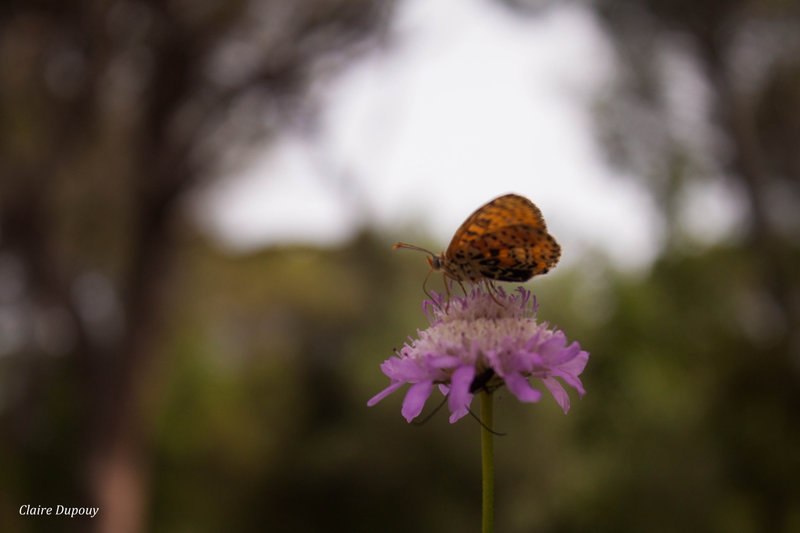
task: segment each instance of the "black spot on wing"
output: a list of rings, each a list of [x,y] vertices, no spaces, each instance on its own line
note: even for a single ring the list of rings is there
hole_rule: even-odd
[[[487,265],[489,266],[480,265],[480,273],[484,276],[491,279],[499,281],[522,282],[529,280],[534,274],[534,269],[530,267],[515,268],[511,269],[507,268],[502,268],[496,265]]]
[[[507,281],[520,281],[518,282],[526,281],[533,276],[533,269],[511,269],[506,271],[505,271],[503,276],[500,280]]]

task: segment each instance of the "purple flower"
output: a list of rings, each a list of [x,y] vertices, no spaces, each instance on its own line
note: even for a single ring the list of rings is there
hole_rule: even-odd
[[[433,301],[426,300],[422,305],[431,325],[426,329],[417,331],[418,339],[410,339],[396,354],[381,365],[381,371],[392,380],[390,385],[367,402],[371,407],[406,383],[410,384],[402,405],[402,414],[409,422],[420,414],[435,385],[448,397],[451,424],[467,414],[473,395],[482,389],[492,391],[504,385],[522,402],[538,402],[542,393],[531,386],[531,380],[540,380],[567,414],[570,407],[569,396],[558,378],[582,395],[586,393],[579,378],[590,357],[576,342],[568,344],[563,331],[549,327],[547,323],[538,323],[534,317],[537,307],[535,300],[529,304],[531,293],[520,286],[515,294],[506,294],[501,287],[497,287],[495,302],[482,285],[476,285],[466,297],[451,297],[448,307],[443,295],[433,293]]]

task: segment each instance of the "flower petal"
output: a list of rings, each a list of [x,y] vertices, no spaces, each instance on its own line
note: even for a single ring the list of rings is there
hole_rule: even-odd
[[[427,399],[431,394],[433,387],[433,380],[427,380],[412,385],[407,392],[403,402],[401,412],[408,422],[418,416],[422,410]]]
[[[451,388],[448,397],[448,402],[449,408],[452,413],[449,421],[452,423],[467,414],[469,405],[473,395],[469,392],[470,386],[475,375],[475,370],[474,366],[462,366],[454,371],[451,378]]]
[[[392,357],[381,363],[381,370],[386,376],[393,380],[408,382],[415,382],[426,377],[426,370],[415,361],[405,358]]]
[[[372,406],[376,404],[387,396],[394,392],[404,384],[403,382],[393,382],[386,388],[370,399],[367,403],[368,406]]]
[[[492,295],[479,283],[462,296],[434,294],[422,306],[431,326],[416,332],[416,338],[409,336],[408,341],[381,365],[381,371],[390,378],[390,385],[367,402],[373,405],[406,384],[410,385],[403,400],[402,414],[409,422],[420,414],[435,385],[448,399],[451,423],[467,414],[476,389],[482,388],[483,382],[474,383],[476,374],[486,369],[494,387],[502,381],[521,402],[535,402],[540,400],[544,389],[535,390],[532,379],[540,379],[566,413],[570,407],[570,399],[565,387],[574,387],[581,396],[585,393],[580,377],[590,356],[577,342],[568,343],[565,333],[546,322],[538,322],[534,316],[539,303],[533,295],[521,288],[509,294],[501,287]]]
[[[582,373],[589,359],[589,353],[580,349],[578,342],[573,342],[570,348],[576,347],[576,354],[569,360],[558,365],[561,370],[576,376]]]
[[[541,392],[532,388],[528,380],[519,374],[513,373],[508,375],[504,376],[504,380],[509,389],[520,401],[527,402],[538,402],[541,397]]]
[[[463,417],[469,412],[469,404],[462,409],[457,412],[452,412],[449,418],[449,423],[452,423],[451,424],[456,422]]]
[[[563,379],[566,383],[572,387],[578,392],[581,397],[585,394],[585,390],[583,387],[581,380],[577,376],[564,372],[559,369],[552,369],[549,376],[544,377],[559,377]]]
[[[555,378],[547,377],[542,379],[542,381],[545,386],[550,392],[561,407],[565,414],[570,410],[570,400],[568,394],[560,383]]]
[[[539,346],[539,352],[547,365],[553,365],[569,360],[564,357],[564,348],[566,344],[566,339],[562,331],[556,331],[554,335],[548,339]]]
[[[439,369],[449,369],[454,368],[461,364],[461,360],[457,357],[450,355],[431,355],[426,359],[426,363],[429,367]]]

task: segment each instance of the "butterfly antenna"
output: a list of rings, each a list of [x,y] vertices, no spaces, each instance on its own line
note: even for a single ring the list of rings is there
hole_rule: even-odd
[[[399,242],[393,246],[392,250],[397,250],[403,248],[419,251],[430,255],[431,257],[436,258],[436,254],[428,250],[418,246],[401,242]]]
[[[431,273],[438,268],[438,262],[438,256],[431,251],[418,246],[401,242],[399,242],[393,246],[393,250],[397,250],[403,248],[422,252],[428,254],[434,261],[428,260],[432,267],[428,274],[423,282],[423,292],[431,301],[436,302],[436,301],[427,289],[426,285]]]

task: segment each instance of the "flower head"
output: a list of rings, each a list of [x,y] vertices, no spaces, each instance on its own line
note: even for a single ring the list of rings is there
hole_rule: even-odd
[[[443,295],[433,293],[433,300],[426,300],[422,305],[431,325],[426,329],[417,331],[418,339],[412,338],[381,365],[381,371],[392,380],[388,387],[369,400],[368,406],[374,405],[406,383],[410,384],[402,405],[402,414],[409,422],[420,414],[435,385],[448,397],[451,424],[467,414],[473,395],[481,389],[494,390],[504,385],[522,402],[538,402],[542,393],[531,386],[531,380],[541,380],[566,414],[570,406],[569,396],[557,377],[578,391],[579,397],[586,393],[579,378],[590,356],[575,342],[569,345],[563,332],[535,319],[537,304],[530,301],[531,293],[520,286],[515,293],[508,294],[499,286],[493,298],[482,285],[475,285],[466,297],[452,297],[447,306]]]

